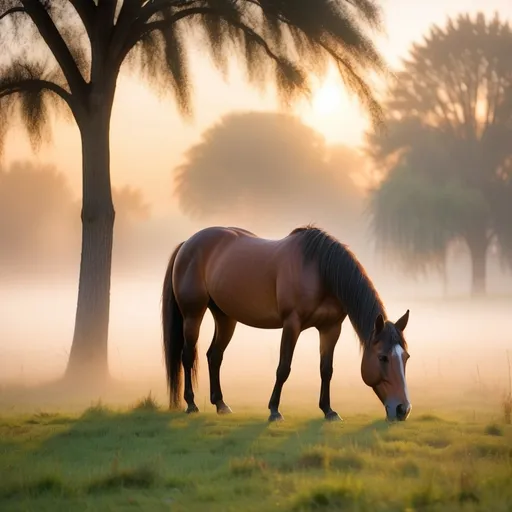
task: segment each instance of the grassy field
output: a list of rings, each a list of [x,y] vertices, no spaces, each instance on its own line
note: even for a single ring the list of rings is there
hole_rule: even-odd
[[[289,412],[284,423],[268,425],[265,416],[245,413],[222,418],[207,412],[192,417],[155,409],[153,401],[148,400],[129,410],[113,411],[98,405],[79,415],[40,413],[28,415],[5,415],[0,417],[0,510],[74,511],[85,510],[261,511],[268,510],[329,510],[358,511],[475,510],[499,512],[512,511],[512,426],[481,421],[465,421],[428,415],[412,415],[407,423],[390,425],[372,416],[348,416],[342,424],[326,424],[323,420]]]

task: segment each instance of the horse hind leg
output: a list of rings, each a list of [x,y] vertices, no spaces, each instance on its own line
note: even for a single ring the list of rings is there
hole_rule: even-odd
[[[211,344],[207,352],[210,382],[210,400],[212,404],[216,406],[217,414],[228,414],[232,412],[230,408],[224,401],[220,381],[220,370],[224,353],[233,336],[237,322],[233,319],[227,316],[215,305],[211,303],[210,307],[215,323],[215,333]]]
[[[200,411],[195,403],[193,387],[197,380],[197,343],[201,325],[206,309],[206,307],[203,308],[194,308],[194,312],[184,315],[183,327],[184,337],[184,345],[182,355],[182,361],[184,372],[184,398],[187,404],[187,413],[194,413]]]

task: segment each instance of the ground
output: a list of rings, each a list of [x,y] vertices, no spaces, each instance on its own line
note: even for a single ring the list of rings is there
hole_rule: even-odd
[[[512,510],[512,426],[503,422],[429,414],[413,414],[407,422],[391,425],[372,415],[348,415],[343,423],[326,424],[318,415],[306,417],[301,411],[288,411],[284,423],[268,425],[261,410],[257,415],[246,412],[218,418],[212,411],[190,416],[158,409],[150,398],[129,409],[111,410],[99,404],[77,414],[41,412],[26,414],[7,412],[0,416],[0,509],[5,512],[13,510],[56,511],[83,510],[264,511],[268,510],[421,511],[453,510],[506,512]]]

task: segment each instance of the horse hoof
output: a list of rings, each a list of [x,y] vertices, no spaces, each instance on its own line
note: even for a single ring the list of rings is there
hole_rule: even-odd
[[[284,418],[280,412],[272,412],[269,417],[268,420],[270,422],[275,422],[284,421]]]
[[[199,411],[198,407],[195,405],[189,405],[186,411],[187,415],[188,414],[198,413]]]
[[[330,422],[339,422],[343,421],[341,417],[334,411],[330,411],[325,415],[325,419]]]
[[[232,411],[230,407],[226,404],[222,404],[217,407],[217,414],[222,415],[232,414]]]

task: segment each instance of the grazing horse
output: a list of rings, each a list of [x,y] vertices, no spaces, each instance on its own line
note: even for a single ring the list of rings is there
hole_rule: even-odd
[[[362,379],[375,393],[385,407],[387,420],[406,420],[411,409],[405,377],[405,366],[409,357],[403,332],[408,322],[409,310],[395,323],[388,321],[383,303],[361,264],[347,247],[321,229],[308,226],[295,229],[285,239],[267,240],[240,228],[211,227],[201,230],[176,248],[170,259],[163,284],[162,315],[164,352],[171,408],[180,407],[182,368],[184,372],[184,398],[187,404],[187,413],[197,412],[193,390],[196,374],[197,351],[196,346],[203,317],[207,309],[211,311],[215,324],[215,333],[207,354],[210,384],[210,399],[219,414],[231,413],[231,408],[224,402],[220,382],[220,369],[224,352],[233,336],[237,322],[256,328],[267,329],[282,329],[280,355],[275,384],[269,403],[270,421],[283,419],[279,409],[282,388],[290,373],[293,354],[299,335],[303,330],[313,327],[319,331],[321,387],[319,405],[327,420],[341,420],[330,404],[330,383],[333,372],[333,356],[343,320],[348,316],[359,338],[363,353],[361,367]]]

